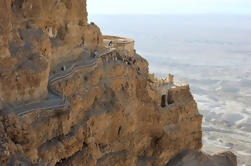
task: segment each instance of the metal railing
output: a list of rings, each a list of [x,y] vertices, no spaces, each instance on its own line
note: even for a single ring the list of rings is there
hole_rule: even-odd
[[[80,65],[75,64],[70,67],[64,74],[60,74],[60,76],[52,76],[49,78],[48,85],[48,90],[53,94],[59,98],[64,98],[63,104],[53,105],[45,106],[41,106],[35,107],[37,106],[32,106],[26,110],[22,111],[19,113],[17,113],[18,116],[22,116],[26,114],[31,113],[38,110],[48,110],[64,108],[68,103],[68,100],[63,96],[55,90],[53,89],[51,85],[55,82],[59,80],[65,79],[66,78],[76,72],[82,69],[92,67],[96,65],[97,65],[97,59],[114,51],[116,49],[109,49],[97,55],[97,58],[92,61],[92,62],[88,64]],[[19,107],[15,109],[23,109]],[[36,108],[31,108],[34,107]],[[54,103],[53,101],[52,103]]]

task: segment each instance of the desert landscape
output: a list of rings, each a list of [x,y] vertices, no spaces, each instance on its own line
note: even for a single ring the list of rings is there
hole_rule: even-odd
[[[203,150],[209,153],[222,150],[232,150],[238,157],[239,166],[250,166],[251,160],[251,55],[251,40],[248,36],[251,34],[250,25],[250,16],[240,15],[202,15],[193,15],[124,15],[120,16],[110,15],[90,15],[90,18],[100,24],[103,32],[111,34],[114,33],[130,37],[136,39],[136,47],[137,51],[144,55],[149,62],[150,72],[157,74],[159,78],[164,77],[169,73],[174,74],[177,80],[189,83],[193,94],[198,104],[199,112],[204,116],[203,123]],[[147,18],[147,22],[142,18]]]
[[[238,33],[232,33],[236,36],[236,41],[231,42],[230,38],[223,41],[217,38],[210,39],[216,32],[205,29],[211,24],[194,29],[192,21],[193,17],[186,16],[176,23],[179,17],[143,16],[149,20],[143,24],[141,16],[135,16],[131,19],[119,14],[117,20],[110,16],[105,25],[98,19],[88,15],[86,0],[26,0],[0,0],[0,166],[7,166],[156,166],[237,166],[237,159],[240,165],[248,165],[250,159],[249,155],[250,111],[248,106],[249,88],[249,55],[241,54],[245,59],[240,62],[239,53],[245,53],[248,49],[242,40],[242,36],[238,39]],[[219,45],[224,45],[234,58],[227,56]],[[158,26],[158,20],[168,20],[172,20]],[[227,45],[238,45],[238,49],[232,48]],[[225,27],[221,32],[228,36]],[[208,38],[202,35],[207,31]],[[146,54],[147,61],[141,54]],[[132,25],[126,20],[134,21]],[[112,27],[104,28],[107,24]],[[215,56],[208,58],[211,54]],[[181,26],[181,22],[186,24]]]

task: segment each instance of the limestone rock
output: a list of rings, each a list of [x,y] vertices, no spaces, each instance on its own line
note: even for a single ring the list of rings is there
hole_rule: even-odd
[[[0,107],[4,103],[15,104],[33,100],[37,100],[47,97],[47,90],[49,73],[52,67],[61,62],[64,62],[70,59],[76,59],[80,53],[73,55],[69,57],[69,52],[73,52],[76,50],[76,46],[88,47],[90,51],[101,48],[103,44],[102,41],[102,35],[99,29],[96,25],[88,25],[87,21],[86,0],[54,0],[50,1],[44,0],[35,1],[29,0],[0,0],[0,72]]]
[[[196,104],[189,90],[189,87],[184,87],[180,89],[174,89],[173,94],[174,105],[173,104],[162,109],[160,101],[162,95],[157,91],[152,89],[146,75],[136,71],[140,66],[126,64],[122,61],[112,61],[113,57],[108,62],[104,62],[93,69],[85,69],[81,70],[64,80],[60,80],[53,85],[56,90],[62,93],[64,88],[65,97],[70,99],[69,107],[66,111],[62,110],[40,111],[29,113],[23,116],[8,116],[4,117],[3,121],[6,128],[6,133],[15,144],[20,144],[23,150],[23,154],[30,162],[51,165],[59,164],[64,165],[80,165],[81,162],[85,165],[121,165],[136,165],[142,163],[149,165],[164,165],[173,157],[182,151],[189,149],[199,150],[202,146],[201,139],[201,123],[202,117],[198,112]]]
[[[237,166],[237,159],[235,155],[233,153],[229,152],[223,152],[212,155],[212,156],[204,154],[205,153],[189,150],[191,151],[186,151],[178,155],[167,164],[166,166]]]
[[[171,84],[158,86],[151,80],[148,70],[148,62],[139,55],[135,53],[133,40],[117,37],[112,37],[112,41],[123,39],[113,48],[106,48],[103,36],[98,26],[93,23],[87,24],[86,0],[0,0],[0,161],[2,166],[17,165],[52,165],[92,166],[96,165],[105,166],[139,166],[144,165],[164,166],[174,157],[180,153],[189,149],[199,151],[202,146],[202,135],[201,126],[202,118],[197,109],[197,105],[190,91],[189,85],[182,85],[178,86]],[[226,157],[235,159],[233,154],[223,153],[212,157],[217,160],[225,162],[222,158]]]

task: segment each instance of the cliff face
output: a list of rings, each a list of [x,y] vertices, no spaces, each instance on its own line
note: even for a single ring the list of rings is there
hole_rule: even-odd
[[[1,99],[0,124],[0,165],[67,165],[80,166],[105,165],[138,166],[145,165],[164,166],[174,157],[180,153],[189,149],[199,151],[202,145],[201,139],[202,135],[201,126],[202,117],[198,112],[196,103],[192,96],[188,85],[175,85],[172,81],[168,82],[156,80],[149,75],[147,61],[138,55],[134,54],[132,40],[127,47],[122,41],[117,42],[123,45],[118,49],[109,41],[103,42],[103,36],[96,25],[87,23],[86,0],[80,0],[40,0],[36,1],[26,0],[0,0],[0,32],[0,95]],[[109,43],[109,49],[105,44]]]
[[[103,44],[102,41],[102,35],[99,29],[96,25],[87,25],[86,0],[41,0],[37,1],[27,0],[0,0],[0,63],[0,93],[1,103],[7,103],[14,104],[32,100],[37,100],[47,97],[47,86],[49,73],[57,64],[78,58],[83,52],[83,47],[87,48],[91,51],[101,48]]]
[[[224,165],[229,166],[235,166],[237,165],[237,161],[236,157],[233,153],[229,152],[224,152],[213,154],[212,156],[210,155],[205,154],[201,152],[189,150],[190,151],[185,151],[178,155],[167,164],[166,166],[220,166]]]
[[[136,165],[140,163],[147,165],[163,165],[175,155],[187,149],[195,149],[197,150],[201,148],[201,121],[202,117],[198,113],[196,104],[189,91],[189,87],[187,86],[172,90],[174,103],[169,106],[161,108],[161,95],[151,87],[146,75],[137,71],[141,66],[127,64],[123,62],[121,56],[114,53],[110,53],[108,61],[102,61],[99,65],[79,71],[66,79],[54,83],[53,87],[62,93],[64,88],[64,93],[70,100],[69,106],[63,110],[59,110],[37,111],[20,116],[6,115],[3,124],[6,127],[7,135],[12,136],[11,140],[17,145],[20,145],[26,157],[31,161],[35,163],[39,162],[48,165],[55,165],[56,163],[64,165],[79,165],[79,163],[86,163],[82,165]],[[142,61],[146,64],[147,62],[137,55],[131,60]],[[118,61],[113,61],[113,57],[117,57]]]

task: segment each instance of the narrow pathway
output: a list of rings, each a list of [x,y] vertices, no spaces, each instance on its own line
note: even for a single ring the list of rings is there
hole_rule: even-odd
[[[62,96],[58,92],[53,89],[51,85],[55,82],[66,78],[76,72],[82,69],[92,67],[96,65],[97,65],[97,60],[101,57],[110,53],[114,51],[116,49],[110,49],[106,51],[97,55],[95,59],[93,59],[90,63],[81,65],[76,63],[71,66],[67,71],[59,75],[57,74],[53,76],[50,77],[48,83],[48,90],[51,97],[47,100],[42,101],[42,102],[25,105],[23,105],[20,107],[15,108],[16,111],[15,111],[18,116],[20,116],[39,110],[50,110],[64,108],[68,103],[67,99]]]

